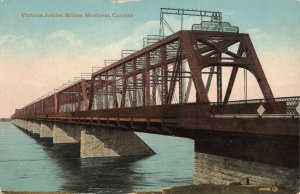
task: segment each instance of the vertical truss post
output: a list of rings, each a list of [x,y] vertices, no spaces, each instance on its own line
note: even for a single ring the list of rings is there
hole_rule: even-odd
[[[98,90],[102,88],[99,87],[100,84],[102,87],[102,83],[101,76],[98,75],[97,77],[99,77],[96,85],[95,78],[96,77],[92,76],[91,83],[90,93],[89,100],[89,109],[87,110],[97,109],[99,104],[99,96],[101,95],[101,91]],[[100,108],[104,108],[103,107],[103,106],[101,107],[101,105],[100,104]]]
[[[41,101],[41,106],[42,112],[40,113],[44,114],[45,110],[44,109],[44,100]]]
[[[244,69],[244,100],[247,100],[247,71],[248,70]]]
[[[92,109],[94,102],[94,97],[95,91],[93,90],[95,90],[94,86],[95,82],[95,78],[96,77],[92,76],[91,81],[91,85],[89,97],[89,105],[88,110],[92,110]]]
[[[147,53],[146,54],[146,60],[144,76],[144,93],[145,91],[144,96],[144,106],[149,106],[150,104],[150,52],[149,52]]]
[[[54,107],[54,112],[57,113],[59,112],[59,95],[60,94],[56,93],[54,95],[54,105],[53,109]]]
[[[70,107],[71,102],[70,104],[71,100],[71,94],[68,93],[66,94],[67,98],[67,103],[66,101],[67,107],[67,112],[71,112]]]
[[[71,112],[71,94],[67,93],[67,112]]]
[[[184,102],[185,90],[185,84],[184,80],[186,80],[182,77],[184,76],[185,67],[184,63],[181,62],[180,64],[179,71],[179,102],[180,104]]]
[[[121,108],[125,107],[126,97],[127,83],[127,79],[124,77],[123,77],[122,82],[122,95],[121,104]],[[123,76],[126,74],[126,64],[123,64],[122,68],[122,72]]]
[[[217,67],[217,104],[220,105],[222,104],[222,67],[223,66],[219,65]]]
[[[68,108],[67,104],[68,102],[68,95],[62,92],[62,94],[64,97],[64,112],[67,112]]]
[[[88,105],[89,105],[87,93],[86,82],[85,80],[82,80],[81,85],[82,89],[81,87],[82,92],[83,100],[84,109],[85,111],[88,110]]]
[[[133,107],[136,107],[137,105],[137,68],[136,61],[137,63],[136,59],[133,59],[132,69],[133,73]]]
[[[98,102],[94,104],[95,109],[101,108],[100,109],[106,108],[104,106],[104,100],[103,83],[101,79],[101,75],[100,77],[100,83],[97,87],[97,91],[96,89],[97,92],[95,96],[96,102]]]
[[[65,95],[61,92],[59,92],[60,98],[60,100],[59,103],[60,101],[59,112],[65,112]]]
[[[161,92],[161,103],[162,105],[166,104],[167,97],[168,91],[168,64],[165,62],[167,57],[166,50],[166,45],[162,45],[160,49],[160,56],[162,65],[161,72],[162,87]]]
[[[98,93],[97,94],[97,98],[101,99],[100,100],[99,105],[100,103],[101,108],[104,109],[106,108],[106,104],[105,100],[107,95],[105,85],[106,87],[105,77],[105,75],[103,79],[103,75],[102,74],[99,78],[100,83],[101,84],[97,85],[97,89]]]
[[[63,95],[63,112],[67,112],[67,104],[68,96],[63,92],[60,93]]]
[[[82,88],[82,81],[84,80],[82,80],[80,85],[79,83],[76,87],[77,88],[74,90],[78,92],[74,94],[75,102],[75,111],[80,111],[81,107],[81,101],[83,101],[82,98],[82,93],[83,95]]]
[[[143,82],[143,78],[142,76],[140,87],[141,85],[142,89],[137,88],[137,106],[143,105],[144,107],[143,101],[144,103],[143,99],[144,101],[144,91]]]
[[[72,88],[71,86],[70,99],[70,108],[71,106],[70,110],[71,112],[76,111],[74,109],[74,105],[76,102],[76,95],[75,94],[76,90],[75,92],[76,87],[74,85]]]
[[[152,85],[153,83],[152,92],[152,105],[156,105],[156,88],[157,82],[156,84],[157,80],[157,69],[153,69],[152,74],[152,81],[153,79],[152,83],[153,81]]]
[[[117,68],[114,68],[113,71],[113,108],[117,108],[118,106],[117,97],[116,92],[117,94],[117,86],[116,79],[117,81],[116,76],[117,72]]]
[[[109,107],[109,102],[108,95],[109,97],[108,84],[108,71],[106,71],[105,74],[105,101],[104,99],[105,103],[105,108],[108,109]]]
[[[36,117],[36,104],[34,104],[34,117]]]

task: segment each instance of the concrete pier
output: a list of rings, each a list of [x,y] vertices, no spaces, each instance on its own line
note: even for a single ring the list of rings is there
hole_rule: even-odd
[[[96,127],[77,125],[59,123],[55,123],[53,129],[53,144],[61,144],[80,143],[80,158],[102,157],[125,156],[152,155],[155,153],[152,149],[143,142],[135,133],[131,131],[127,131],[102,129]]]
[[[50,122],[47,122],[43,121],[42,123],[41,121],[40,134],[40,138],[52,138],[53,136],[53,131],[54,123]]]
[[[39,134],[39,138],[53,138],[53,144],[80,144],[80,157],[84,158],[99,157],[129,156],[142,156],[152,155],[156,153],[145,143],[135,133],[131,131],[125,131],[113,129],[114,130],[105,129],[97,127],[83,125],[79,125],[55,122],[45,121],[40,122],[36,121],[16,119],[12,121],[13,124],[24,129],[32,134]]]
[[[88,130],[81,131],[81,147],[80,154],[82,158],[99,157],[123,156],[151,155],[156,153],[141,139],[132,131],[128,131],[101,129],[96,130],[92,128],[88,128]]]
[[[195,165],[194,184],[208,183],[217,184],[226,184],[234,182],[240,182],[241,184],[260,185],[273,185],[293,191],[299,189],[298,185],[300,181],[299,176],[299,153],[293,151],[299,149],[299,141],[298,137],[274,135],[266,135],[230,133],[221,133],[203,132],[199,138],[195,140]]]
[[[73,143],[80,143],[80,138],[81,130],[85,129],[80,125],[74,125],[62,123],[54,123],[53,132],[53,142],[54,144]]]
[[[32,133],[32,128],[31,121],[27,120],[24,121],[24,127],[25,125],[24,129],[27,130],[27,131]]]
[[[213,155],[204,153],[195,152],[195,163],[194,180],[194,184],[220,184],[239,183],[243,185],[275,185],[281,188],[292,189],[292,190],[297,188],[299,184],[298,168],[289,168],[255,162],[242,160],[226,157]]]
[[[39,135],[40,133],[40,131],[41,125],[39,121],[31,121],[31,129],[33,134],[35,135]]]
[[[39,122],[27,120],[16,119],[12,121],[13,124],[26,130],[33,134],[39,134],[41,138],[53,138],[53,144],[80,144],[80,156],[83,158],[101,157],[124,156],[146,156],[155,154],[155,152],[141,139],[132,131],[127,131],[103,129],[96,127],[70,124],[54,122],[44,122],[46,121]]]
[[[16,126],[21,128],[27,131],[28,131],[28,127],[29,121],[20,119],[16,119],[10,122],[15,125],[16,125]]]

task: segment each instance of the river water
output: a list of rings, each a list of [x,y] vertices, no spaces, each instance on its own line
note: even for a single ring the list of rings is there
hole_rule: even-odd
[[[189,139],[156,135],[143,133],[137,133],[157,154],[149,157],[130,157],[79,159],[79,145],[54,145],[49,141],[41,140],[38,138],[30,136],[10,123],[8,122],[0,122],[0,186],[2,190],[9,191],[57,191],[80,192],[107,193],[124,193],[138,191],[157,190],[163,188],[181,185],[192,184],[193,180],[194,162],[194,142]]]

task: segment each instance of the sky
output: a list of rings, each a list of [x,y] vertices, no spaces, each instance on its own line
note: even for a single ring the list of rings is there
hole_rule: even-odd
[[[275,97],[286,96],[300,96],[300,81],[299,77],[300,67],[300,0],[168,0],[39,0],[0,0],[0,117],[10,117],[16,108],[21,108],[36,99],[52,91],[82,73],[91,73],[92,66],[104,66],[104,59],[120,59],[122,49],[142,49],[142,38],[149,34],[159,34],[159,18],[160,8],[179,8],[217,11],[221,11],[223,15],[223,20],[239,27],[241,33],[249,33],[265,73]],[[29,14],[45,14],[47,13],[62,14],[66,13],[81,14],[88,13],[109,14],[129,14],[133,17],[66,18],[44,17],[24,17]],[[184,19],[184,29],[190,29],[194,21],[189,18]],[[174,27],[178,26],[180,18],[172,17],[167,18]]]

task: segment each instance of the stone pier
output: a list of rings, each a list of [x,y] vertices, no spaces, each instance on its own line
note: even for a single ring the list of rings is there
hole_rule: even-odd
[[[38,121],[31,121],[31,130],[34,135],[39,135],[40,133],[41,123]]]
[[[16,120],[12,120],[11,123],[12,123],[18,127],[19,127],[27,131],[28,131],[28,127],[29,121],[20,119],[14,119]]]
[[[98,127],[82,125],[69,124],[65,123],[53,122],[48,122],[42,121],[40,122],[28,120],[13,120],[12,123],[34,134],[39,134],[39,138],[53,138],[53,144],[70,144],[68,145],[75,144],[80,145],[80,157],[84,158],[99,157],[131,156],[143,156],[152,155],[156,153],[141,139],[132,131],[128,131],[113,129],[105,129]]]
[[[264,185],[277,186],[281,188],[291,189],[293,190],[297,188],[299,184],[298,169],[296,168],[289,168],[278,166],[260,163],[251,161],[246,161],[227,157],[219,156],[203,153],[199,153],[195,152],[195,163],[194,180],[194,184],[226,184],[235,183],[245,185]]]
[[[99,129],[95,130],[95,129],[91,127],[86,130],[81,131],[81,147],[80,154],[82,158],[99,157],[123,156],[151,155],[155,154],[155,152],[141,139],[132,131],[111,130],[107,129]]]
[[[76,125],[61,123],[54,123],[53,132],[53,143],[56,144],[76,143],[80,143],[80,138],[81,130],[85,129],[80,125]]]
[[[52,138],[53,136],[53,130],[54,124],[51,122],[47,122],[43,121],[41,122],[40,133],[40,138]]]
[[[194,184],[224,184],[235,183],[247,185],[265,185],[276,186],[293,191],[299,189],[299,185],[300,181],[299,176],[299,153],[292,151],[299,149],[299,141],[298,137],[277,136],[252,134],[222,133],[204,132],[195,142],[195,161]],[[289,160],[286,159],[288,156]]]

